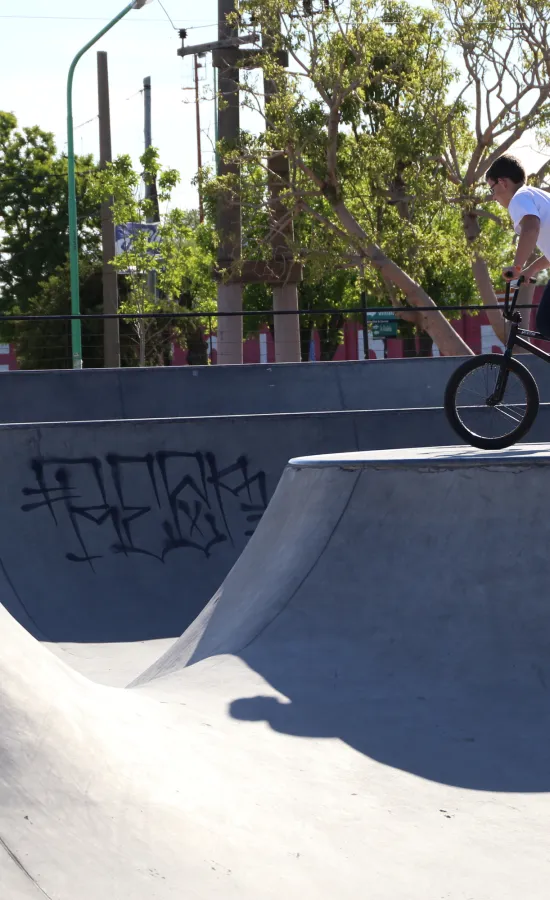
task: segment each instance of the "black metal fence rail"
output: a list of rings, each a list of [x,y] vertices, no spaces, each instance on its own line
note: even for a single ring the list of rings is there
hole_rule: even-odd
[[[380,337],[384,342],[384,348],[389,347],[385,338],[397,334],[404,342],[403,356],[432,356],[432,340],[398,315],[402,312],[439,313],[449,314],[456,320],[464,313],[475,315],[491,309],[502,309],[502,305],[498,303],[490,306],[478,306],[454,304],[444,307],[425,306],[396,308],[389,306],[360,305],[341,308],[324,308],[274,311],[257,309],[230,312],[183,310],[141,313],[124,312],[111,314],[85,312],[78,315],[66,314],[0,315],[0,340],[14,349],[18,368],[29,369],[71,368],[73,364],[71,333],[73,321],[81,320],[84,367],[102,367],[104,363],[104,323],[109,320],[118,320],[121,365],[128,366],[172,364],[174,347],[186,348],[190,364],[208,364],[216,361],[217,319],[241,317],[244,323],[244,340],[258,336],[267,326],[271,333],[277,316],[298,316],[302,360],[331,360],[344,340],[345,322],[354,322],[363,333],[362,350],[357,349],[358,354],[368,359],[370,342]],[[388,322],[397,323],[392,335],[389,328],[371,330],[369,326]],[[532,303],[518,304],[518,308],[527,310],[537,307]],[[317,343],[316,356],[311,355],[313,332]]]
[[[286,310],[249,310],[220,312],[216,311],[210,312],[184,311],[144,313],[92,314],[82,313],[77,315],[69,314],[22,315],[0,314],[0,322],[35,321],[49,321],[96,320],[116,319],[123,320],[156,319],[213,319],[225,317],[263,317],[267,319],[274,316],[296,315],[305,317],[349,315],[350,314],[363,315],[376,312],[379,320],[384,320],[378,313],[388,313],[387,321],[402,313],[429,312],[433,313],[464,312],[474,315],[490,309],[503,309],[503,303],[482,306],[464,305],[453,305],[442,307],[423,306],[419,307],[362,307]],[[529,309],[536,308],[537,304],[516,304],[516,309]]]

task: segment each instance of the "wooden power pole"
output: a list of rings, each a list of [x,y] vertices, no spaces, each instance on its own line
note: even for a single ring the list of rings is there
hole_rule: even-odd
[[[298,288],[297,281],[301,280],[302,274],[301,267],[292,267],[292,251],[290,245],[293,240],[294,233],[292,219],[284,224],[288,211],[279,198],[289,182],[290,172],[288,157],[278,153],[268,159],[268,185],[270,198],[271,222],[270,240],[274,260],[282,263],[284,273],[279,282],[273,284],[273,308],[275,313],[284,311],[285,315],[274,315],[275,362],[301,362],[300,326]],[[264,76],[264,89],[266,109],[266,119],[269,120],[269,109],[276,92],[276,84]],[[269,35],[263,35],[263,49],[269,49],[271,43]],[[290,311],[296,311],[296,315],[289,314]]]
[[[143,79],[144,109],[144,143],[145,149],[149,149],[152,145],[152,91],[151,78],[148,76]],[[153,214],[147,215],[147,223],[151,224],[159,221],[160,215],[156,182],[150,183],[146,181],[145,188],[145,198],[153,202]],[[148,275],[148,289],[150,298],[155,301],[157,294],[156,270],[151,270]]]
[[[239,139],[240,122],[238,50],[232,47],[213,50],[213,64],[218,70],[218,91],[222,102],[218,106],[218,140],[235,147]],[[238,195],[227,192],[219,196],[217,206],[217,227],[220,240],[218,251],[218,265],[219,269],[228,268],[241,259],[241,210]],[[238,364],[243,362],[243,321],[241,315],[226,316],[221,315],[218,320],[217,361],[221,364]],[[218,286],[218,312],[238,313],[242,311],[242,284],[238,281],[219,281]],[[218,38],[220,42],[238,40],[238,29],[227,21],[227,17],[236,11],[236,0],[218,0]],[[221,153],[218,157],[217,172],[219,176],[239,177],[239,166],[233,163],[226,163]]]
[[[200,54],[194,54],[194,70],[195,92],[196,120],[197,144],[197,166],[199,174],[202,168],[201,135],[200,105],[199,86],[199,69],[201,65],[198,60]],[[204,213],[202,197],[202,188],[199,180],[198,190],[199,202],[199,217],[200,223],[204,223]]]
[[[272,237],[273,256],[268,262],[241,260],[241,210],[238,188],[233,192],[227,191],[219,196],[217,208],[217,228],[220,239],[217,258],[218,278],[218,311],[235,313],[227,317],[220,315],[218,322],[218,364],[242,363],[242,289],[244,283],[266,283],[274,286],[274,304],[277,309],[297,310],[297,283],[302,279],[302,266],[294,262],[286,240],[279,238],[279,228],[274,227]],[[184,28],[180,32],[182,45],[177,54],[183,56],[212,51],[213,65],[218,71],[217,87],[220,100],[217,111],[217,140],[229,147],[237,145],[240,127],[239,86],[239,62],[244,61],[247,68],[261,66],[260,50],[240,47],[258,41],[258,33],[239,35],[239,29],[227,22],[227,16],[235,12],[235,0],[218,0],[218,41],[186,47],[184,43],[187,33]],[[276,333],[278,342],[277,361],[300,361],[300,349],[298,315],[277,316]],[[275,209],[275,220],[281,221],[286,212],[275,201],[282,188],[282,179],[288,178],[288,162],[279,172],[279,162],[273,158],[270,187]],[[239,164],[224,162],[223,154],[217,154],[217,174],[221,176],[233,176],[238,186]],[[221,277],[220,270],[230,271],[229,278]],[[288,65],[287,55],[282,53],[284,65]],[[236,262],[238,265],[232,275],[231,270]]]
[[[111,201],[101,204],[101,220],[103,259],[103,307],[105,315],[118,314],[118,281],[117,272],[111,261],[115,258],[115,229]],[[108,64],[107,52],[97,52],[98,78],[99,124],[100,168],[104,168],[112,159]],[[104,367],[120,367],[119,319],[104,319]]]

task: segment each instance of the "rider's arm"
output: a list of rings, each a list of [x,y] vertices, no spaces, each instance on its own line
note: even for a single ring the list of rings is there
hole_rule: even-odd
[[[520,225],[520,234],[516,250],[514,265],[523,269],[527,261],[536,248],[540,229],[540,219],[535,215],[525,215],[522,219]]]
[[[541,256],[535,260],[528,266],[523,270],[521,274],[527,279],[536,276],[540,271],[550,267],[550,262],[547,257]]]

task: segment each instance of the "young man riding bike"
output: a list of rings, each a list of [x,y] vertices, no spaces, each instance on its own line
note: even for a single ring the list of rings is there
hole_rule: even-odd
[[[515,231],[519,237],[513,264],[503,270],[504,280],[511,280],[509,271],[513,271],[512,279],[522,275],[527,280],[546,268],[550,267],[550,195],[542,190],[526,185],[526,173],[521,164],[512,156],[502,155],[490,166],[485,177],[493,199],[509,211]],[[537,311],[536,322],[537,331],[550,340],[550,282],[546,287]],[[527,261],[538,246],[543,254],[526,268]]]

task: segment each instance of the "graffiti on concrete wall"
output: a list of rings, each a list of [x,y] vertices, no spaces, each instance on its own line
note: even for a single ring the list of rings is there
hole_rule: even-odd
[[[108,453],[104,457],[58,458],[38,458],[30,461],[33,483],[21,491],[27,500],[20,508],[27,514],[45,513],[56,527],[68,523],[74,546],[66,551],[66,558],[74,563],[92,564],[109,553],[130,556],[140,554],[163,561],[175,550],[194,550],[208,557],[215,546],[227,541],[233,544],[251,536],[267,505],[266,474],[262,471],[252,471],[247,457],[241,456],[231,464],[220,467],[216,456],[209,452],[160,451],[139,456]]]

